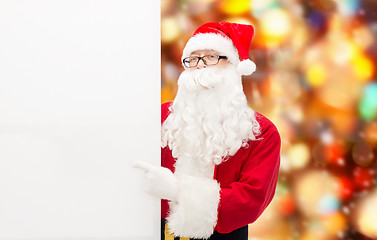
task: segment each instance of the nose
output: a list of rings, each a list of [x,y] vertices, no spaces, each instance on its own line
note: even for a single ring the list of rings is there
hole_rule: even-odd
[[[199,59],[199,61],[197,65],[197,69],[205,68],[206,66],[203,59]]]

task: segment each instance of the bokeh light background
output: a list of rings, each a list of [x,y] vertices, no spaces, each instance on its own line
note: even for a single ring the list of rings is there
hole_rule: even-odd
[[[257,71],[253,74],[243,78],[243,85],[250,107],[271,119],[278,128],[282,138],[281,167],[276,195],[272,203],[258,220],[250,226],[249,239],[262,240],[291,240],[377,239],[377,187],[376,180],[377,160],[377,70],[377,0],[184,0],[161,0],[162,76],[162,102],[173,100],[177,90],[177,79],[182,69],[180,59],[183,47],[194,31],[203,23],[224,21],[253,24],[255,28],[255,36],[252,42],[250,57],[257,65]]]

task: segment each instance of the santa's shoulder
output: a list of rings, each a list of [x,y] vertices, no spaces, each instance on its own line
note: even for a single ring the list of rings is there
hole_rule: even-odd
[[[266,134],[264,133],[270,132],[268,133],[277,132],[278,134],[278,130],[274,123],[266,117],[260,113],[258,112],[253,112],[255,113],[255,117],[258,123],[259,123],[261,135]]]

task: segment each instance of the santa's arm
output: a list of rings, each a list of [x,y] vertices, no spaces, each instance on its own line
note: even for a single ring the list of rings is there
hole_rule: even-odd
[[[241,172],[240,180],[231,184],[229,188],[222,188],[220,194],[220,202],[216,230],[221,233],[227,233],[253,222],[259,217],[271,201],[275,193],[276,186],[280,162],[280,137],[275,127],[272,124],[262,135],[263,138],[251,152],[247,160],[243,166]]]

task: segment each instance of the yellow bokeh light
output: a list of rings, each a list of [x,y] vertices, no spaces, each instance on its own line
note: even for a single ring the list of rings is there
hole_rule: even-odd
[[[219,8],[223,13],[230,15],[241,15],[250,11],[251,7],[251,0],[224,0],[220,3]]]
[[[261,30],[265,35],[270,36],[284,37],[286,35],[290,32],[291,25],[290,20],[288,15],[285,11],[278,9],[273,9],[264,14],[261,19]]]
[[[314,87],[322,85],[325,81],[326,75],[326,71],[325,67],[321,64],[312,64],[308,69],[306,73],[306,77],[309,84]]]
[[[371,236],[376,235],[376,230],[377,232],[374,222],[376,220],[374,216],[374,213],[370,212],[366,212],[363,217],[360,221],[361,228],[360,226],[360,228],[362,232],[366,235]]]
[[[321,220],[321,222],[325,230],[328,234],[335,235],[339,233],[340,232],[344,231],[347,226],[347,220],[343,213],[337,212],[334,213],[328,216],[323,217]]]
[[[310,151],[307,145],[303,143],[297,143],[290,147],[288,154],[289,161],[292,168],[297,169],[305,167],[308,163],[310,159]]]
[[[167,18],[163,18],[161,22],[161,41],[164,43],[170,43],[177,39],[178,37],[181,33],[182,32],[180,26],[179,27],[179,22],[177,17],[165,17]]]
[[[376,190],[370,194],[359,201],[358,206],[356,210],[356,216],[353,220],[358,230],[359,231],[365,235],[371,238],[377,238],[377,217],[376,213],[377,209],[377,192]]]
[[[291,24],[290,19],[287,13],[280,9],[274,9],[267,12],[261,17],[260,24],[260,30],[264,38],[266,46],[272,46],[280,44],[287,36],[291,30]]]
[[[354,72],[358,79],[364,82],[365,81],[370,79],[373,75],[374,70],[374,66],[372,60],[365,56],[364,54],[360,53],[358,54],[356,54],[351,58],[352,68]]]
[[[374,65],[371,59],[367,57],[359,45],[349,40],[344,39],[342,42],[337,41],[337,42],[334,41],[330,52],[331,56],[338,65],[342,65],[347,64],[353,71],[355,75],[360,81],[364,82],[372,77],[374,72]]]
[[[309,170],[311,171],[304,172],[294,180],[294,194],[297,201],[297,205],[299,210],[306,216],[310,218],[317,217],[321,215],[320,207],[321,199],[325,196],[336,196],[337,190],[337,184],[336,180],[333,176],[326,172],[318,170]],[[317,184],[320,182],[325,182],[325,185]]]

